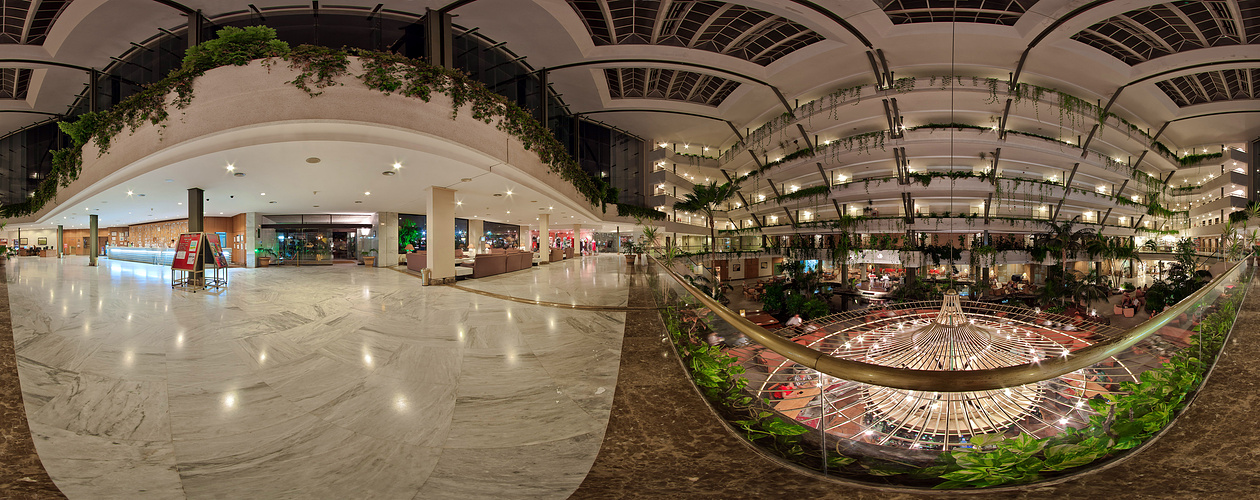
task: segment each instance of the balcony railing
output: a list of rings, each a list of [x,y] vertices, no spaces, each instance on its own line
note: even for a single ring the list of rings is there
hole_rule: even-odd
[[[918,302],[824,316],[795,327],[770,331],[754,323],[772,322],[775,318],[730,310],[659,261],[651,275],[669,332],[696,384],[727,419],[750,440],[796,464],[829,475],[910,486],[971,487],[1027,482],[1072,473],[1096,461],[1121,458],[1169,425],[1207,375],[1226,339],[1254,269],[1250,257],[1160,314],[1128,330],[1018,307],[960,301],[957,308],[966,318],[951,324],[985,334],[962,343],[941,334],[941,302]]]

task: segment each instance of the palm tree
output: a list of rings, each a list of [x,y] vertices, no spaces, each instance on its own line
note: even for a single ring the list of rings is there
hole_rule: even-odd
[[[716,238],[714,213],[719,205],[732,197],[736,193],[738,186],[732,182],[719,185],[715,181],[708,184],[695,184],[692,193],[688,193],[683,200],[674,204],[674,209],[699,213],[703,215],[710,231],[710,259],[709,263],[710,271],[716,273],[713,266],[716,261]]]
[[[1113,238],[1109,244],[1110,250],[1109,249],[1110,258],[1119,261],[1127,261],[1131,264],[1132,261],[1137,258],[1137,250],[1131,238]]]
[[[1070,283],[1072,299],[1077,303],[1087,307],[1096,301],[1106,300],[1110,293],[1110,289],[1105,280],[1097,271],[1091,273],[1081,280],[1075,280]]]
[[[1086,227],[1075,231],[1074,226],[1079,221],[1079,215],[1067,221],[1056,223],[1052,221],[1047,221],[1048,233],[1042,236],[1043,243],[1051,250],[1059,253],[1060,258],[1059,262],[1066,280],[1067,267],[1066,262],[1069,254],[1073,255],[1084,249],[1084,242],[1096,233],[1094,229]]]

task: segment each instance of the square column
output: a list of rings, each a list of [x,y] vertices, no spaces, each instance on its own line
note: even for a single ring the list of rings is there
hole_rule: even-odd
[[[259,214],[255,212],[245,213],[245,229],[243,249],[245,253],[245,265],[248,269],[257,267],[257,255],[254,250],[258,247],[259,240],[258,235],[261,228],[259,221]]]
[[[377,252],[376,267],[391,267],[397,265],[399,260],[398,239],[398,212],[380,212],[375,214],[373,222],[376,235],[376,248]]]
[[[484,221],[480,219],[468,219],[468,232],[469,250],[473,253],[481,253],[484,247],[485,236]]]
[[[426,217],[427,245],[427,266],[431,271],[431,279],[453,279],[455,275],[455,227],[454,223],[455,195],[455,190],[436,186],[426,188],[429,193]]]
[[[98,243],[98,214],[90,214],[89,255],[89,266],[97,266],[97,256],[99,252]]]
[[[538,218],[539,228],[539,251],[542,258],[541,264],[548,264],[549,262],[550,250],[548,241],[549,225],[549,214],[540,214]]]
[[[200,188],[188,188],[188,232],[204,232],[204,191]]]
[[[57,225],[57,255],[59,258],[64,256],[64,232],[63,225]]]

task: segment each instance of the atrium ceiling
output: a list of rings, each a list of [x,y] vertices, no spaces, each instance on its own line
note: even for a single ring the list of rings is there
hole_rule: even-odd
[[[1260,114],[1255,99],[1260,71],[1260,0],[1190,2],[1046,0],[752,0],[733,2],[702,0],[482,0],[455,2],[416,0],[382,4],[387,15],[416,14],[450,5],[457,25],[505,43],[535,69],[584,63],[551,71],[549,80],[570,109],[655,141],[727,148],[744,135],[795,106],[843,88],[877,82],[871,57],[883,57],[893,78],[917,77],[922,88],[929,78],[950,75],[1008,80],[1018,70],[1018,81],[1060,90],[1089,102],[1106,103],[1120,90],[1110,110],[1142,129],[1154,132],[1168,123],[1159,139],[1178,151],[1210,145],[1243,143],[1260,135]],[[4,2],[0,57],[97,68],[163,29],[178,31],[185,18],[177,9],[156,0],[47,0]],[[83,90],[87,75],[81,70],[30,62],[5,62],[0,69],[0,112],[0,130],[13,130],[66,111]],[[952,92],[937,92],[903,111],[909,122],[954,118],[985,126],[1002,114],[1001,101],[959,110]],[[242,1],[188,0],[179,2],[210,17],[297,7],[285,0]],[[842,119],[849,134],[885,128],[883,114],[863,112]],[[344,0],[319,3],[321,9],[358,9],[366,13],[378,5],[378,0]],[[1087,130],[1069,130],[1062,135],[1085,134]]]

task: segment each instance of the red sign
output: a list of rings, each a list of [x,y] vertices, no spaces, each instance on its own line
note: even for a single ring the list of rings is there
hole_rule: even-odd
[[[172,269],[176,270],[191,271],[195,271],[197,262],[200,257],[201,248],[204,237],[203,233],[184,233],[179,236],[176,247],[176,253],[172,265]]]
[[[218,238],[208,238],[207,241],[209,245],[209,251],[214,260],[216,267],[223,268],[229,267],[229,264],[217,239]]]

